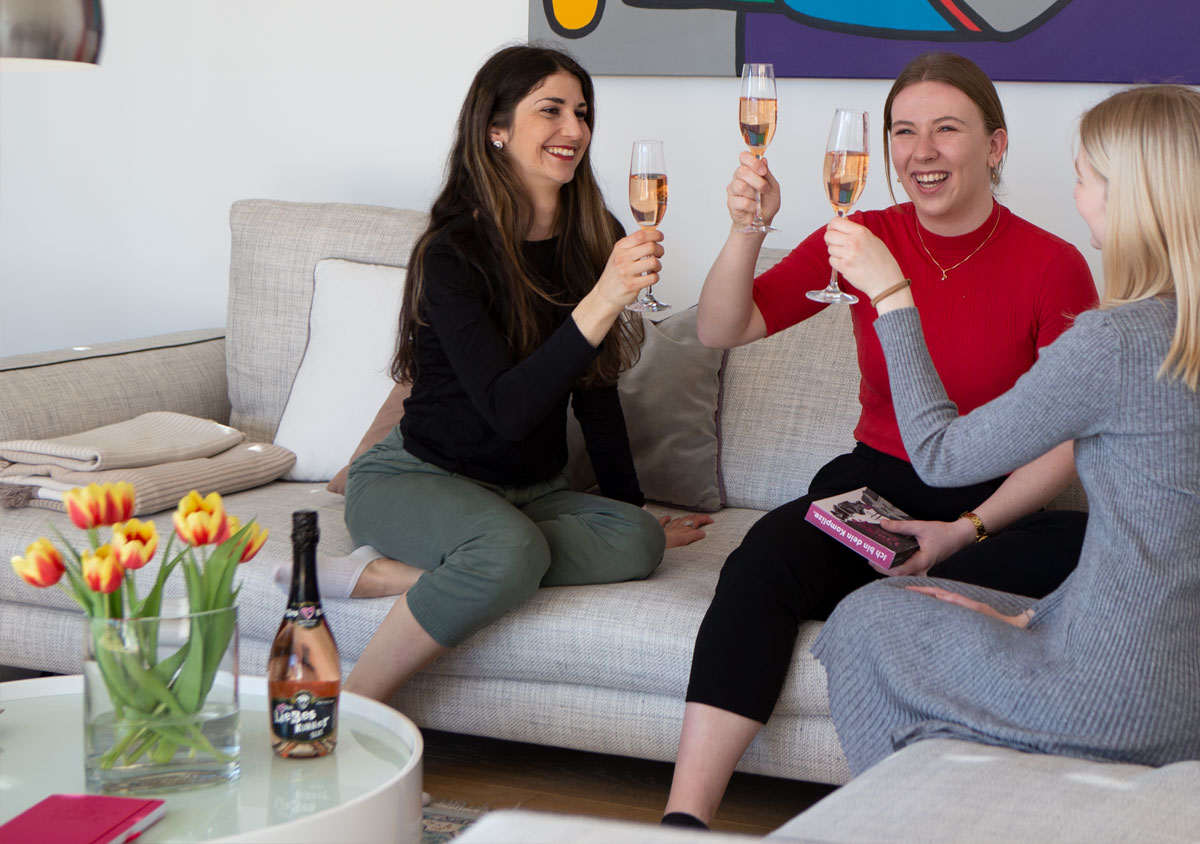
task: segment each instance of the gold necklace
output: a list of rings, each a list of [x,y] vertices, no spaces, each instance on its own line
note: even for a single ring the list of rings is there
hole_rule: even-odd
[[[1000,214],[997,208],[996,219],[991,230],[981,243],[969,254],[957,263],[952,266],[944,269],[939,262],[935,259],[925,243],[921,234],[921,226],[918,219],[914,219],[919,240],[924,250],[930,259],[941,272],[941,281],[946,280],[948,272],[960,266],[976,254],[988,242],[998,226]]]

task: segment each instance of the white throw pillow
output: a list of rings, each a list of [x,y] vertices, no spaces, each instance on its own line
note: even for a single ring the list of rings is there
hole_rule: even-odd
[[[296,465],[283,477],[295,481],[329,481],[346,463],[394,385],[389,374],[406,274],[406,269],[334,259],[325,259],[316,263],[308,342],[273,442],[296,453]]]

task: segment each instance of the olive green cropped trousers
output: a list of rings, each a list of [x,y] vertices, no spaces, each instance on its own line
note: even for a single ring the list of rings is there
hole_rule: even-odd
[[[665,532],[652,514],[632,504],[569,490],[564,472],[549,480],[523,486],[503,486],[475,480],[422,461],[405,450],[398,426],[386,438],[352,463],[347,483],[345,521],[355,544],[372,546],[389,557],[426,570],[407,594],[408,605],[418,623],[437,643],[450,648],[531,597],[540,586],[564,586],[618,582],[646,578],[659,564],[665,548]]]

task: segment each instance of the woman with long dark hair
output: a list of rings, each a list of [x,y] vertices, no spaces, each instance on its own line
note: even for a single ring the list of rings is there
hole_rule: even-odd
[[[708,517],[660,521],[644,510],[616,386],[618,373],[636,361],[641,324],[630,320],[624,307],[658,279],[661,234],[642,230],[626,237],[603,202],[588,156],[594,117],[593,87],[587,72],[565,53],[537,46],[513,46],[495,53],[477,72],[462,108],[442,190],[410,262],[392,375],[413,385],[400,426],[351,465],[346,494],[346,524],[360,548],[351,557],[366,564],[360,594],[401,596],[366,647],[345,688],[384,701],[417,670],[529,597],[541,586],[605,583],[644,578],[656,568],[666,545],[695,541]],[[567,402],[579,420],[602,495],[572,492],[565,481]]]

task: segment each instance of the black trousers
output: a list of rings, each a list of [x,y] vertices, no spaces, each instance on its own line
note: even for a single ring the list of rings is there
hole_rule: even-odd
[[[826,619],[840,600],[856,588],[883,576],[862,557],[804,521],[810,501],[867,486],[918,520],[952,520],[986,500],[1003,479],[966,487],[936,488],[922,483],[911,464],[859,443],[852,453],[837,457],[818,472],[805,495],[766,514],[751,529],[724,565],[713,600],[700,627],[694,651],[687,700],[707,704],[765,723],[779,698],[801,621]],[[1080,555],[1087,518],[1086,512],[1042,511],[1020,519],[983,543],[973,543],[931,569],[927,574],[1037,598],[1052,592],[1074,568]]]

